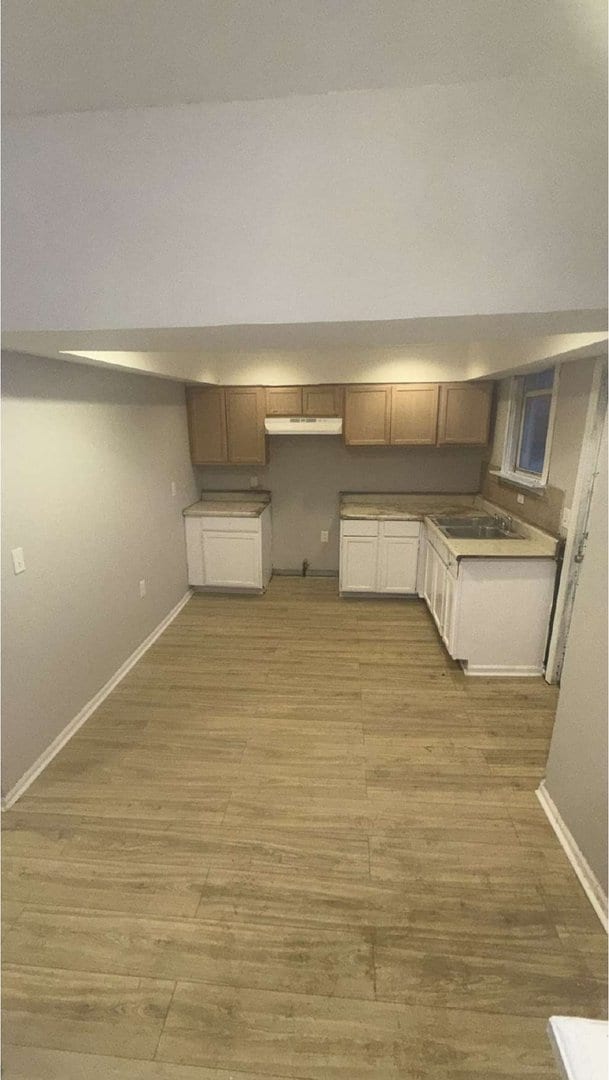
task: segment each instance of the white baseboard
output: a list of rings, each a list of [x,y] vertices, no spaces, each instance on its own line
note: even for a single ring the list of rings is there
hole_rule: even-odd
[[[551,797],[543,780],[535,793],[539,801],[588,898],[607,933],[608,927],[608,900],[601,885],[584,856]]]
[[[177,604],[137,648],[106,683],[67,725],[6,795],[2,797],[1,804],[2,810],[10,808],[26,790],[51,761],[119,683],[175,618],[191,598],[193,590],[189,589]]]
[[[513,667],[495,665],[491,666],[479,665],[472,665],[466,661],[460,661],[464,674],[471,677],[534,677],[543,675],[543,668],[532,666],[511,666]]]

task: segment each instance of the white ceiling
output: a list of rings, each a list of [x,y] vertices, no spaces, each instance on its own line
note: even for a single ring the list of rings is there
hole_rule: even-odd
[[[505,76],[521,77],[542,70],[587,69],[603,57],[605,46],[605,0],[3,0],[3,108],[6,114],[18,115],[237,100],[423,84],[467,82]]]

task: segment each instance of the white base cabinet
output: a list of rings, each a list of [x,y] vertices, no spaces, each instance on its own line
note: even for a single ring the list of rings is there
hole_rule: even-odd
[[[196,587],[223,590],[265,590],[271,575],[271,510],[268,506],[258,518],[195,516],[185,518],[188,573],[189,584]]]
[[[421,527],[418,521],[383,521],[355,519],[341,521],[339,579],[340,593],[361,593],[402,595],[416,595],[420,536]]]
[[[465,674],[493,676],[530,676],[543,674],[543,663],[553,596],[556,564],[552,558],[453,558],[445,545],[427,535],[423,538],[420,593],[427,605],[449,654],[460,662]]]

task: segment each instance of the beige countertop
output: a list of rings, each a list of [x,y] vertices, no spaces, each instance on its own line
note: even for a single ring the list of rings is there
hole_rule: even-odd
[[[399,520],[421,520],[429,514],[460,514],[474,511],[475,495],[429,494],[364,494],[342,493],[340,499],[340,518],[345,519]]]
[[[478,495],[443,495],[383,494],[341,494],[340,505],[340,519],[397,520],[423,520],[429,532],[457,559],[474,557],[499,558],[541,557],[555,558],[558,543],[557,538],[513,516],[513,529],[521,535],[516,539],[502,539],[494,540],[450,538],[431,520],[432,516],[453,514],[457,515],[506,514],[504,509],[489,502]]]
[[[249,491],[212,491],[202,492],[201,499],[185,508],[182,512],[184,517],[204,517],[208,516],[231,517],[243,517],[252,518],[259,517],[271,502],[271,495],[269,491],[255,490]]]

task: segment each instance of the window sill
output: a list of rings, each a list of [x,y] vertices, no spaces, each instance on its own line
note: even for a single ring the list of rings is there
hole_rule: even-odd
[[[517,473],[507,472],[499,470],[489,470],[489,474],[505,484],[515,487],[540,496],[544,495],[546,490],[546,484],[542,481],[527,477]]]

